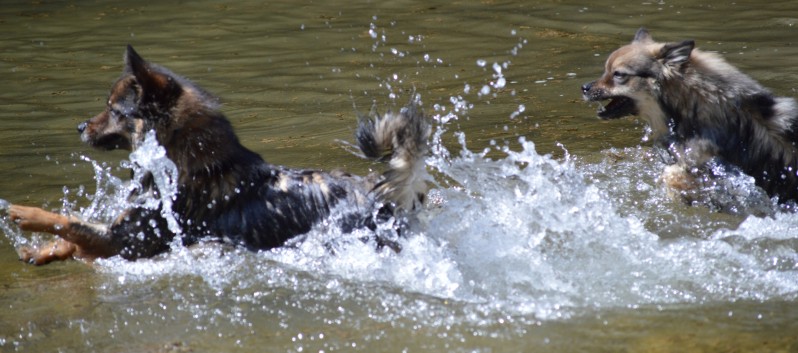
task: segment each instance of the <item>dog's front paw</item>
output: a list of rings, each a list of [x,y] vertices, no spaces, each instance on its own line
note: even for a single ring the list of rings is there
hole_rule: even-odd
[[[20,261],[31,264],[39,265],[44,264],[39,260],[37,256],[38,252],[36,248],[28,246],[23,246],[17,250],[19,257]]]
[[[18,254],[21,261],[35,265],[44,265],[54,261],[63,261],[72,258],[78,248],[75,245],[62,239],[57,239],[37,247],[33,246],[24,246],[18,249]]]
[[[660,180],[665,186],[667,194],[671,199],[679,201],[689,205],[696,201],[696,197],[699,192],[700,184],[695,175],[692,174],[679,164],[674,164],[666,167],[661,175]]]

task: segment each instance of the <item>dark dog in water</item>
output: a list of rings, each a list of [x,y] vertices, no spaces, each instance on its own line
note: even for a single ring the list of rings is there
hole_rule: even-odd
[[[162,67],[146,61],[128,45],[123,73],[113,86],[104,111],[78,126],[82,141],[103,150],[124,149],[134,151],[143,143],[146,134],[152,131],[177,170],[176,180],[177,192],[171,207],[180,228],[171,227],[162,210],[136,206],[142,198],[161,196],[151,177],[145,177],[140,188],[130,194],[131,206],[111,224],[97,224],[84,221],[74,216],[53,213],[39,208],[5,204],[8,217],[24,231],[46,232],[57,235],[58,239],[39,248],[25,248],[20,251],[22,260],[37,264],[74,257],[89,259],[119,255],[127,259],[150,257],[168,250],[176,236],[186,245],[205,239],[225,241],[254,250],[269,249],[283,245],[288,239],[307,232],[316,224],[330,217],[336,207],[347,205],[345,213],[333,220],[345,231],[361,228],[386,228],[400,230],[403,217],[421,205],[426,189],[425,158],[430,131],[428,123],[415,102],[397,112],[361,117],[356,136],[361,151],[368,157],[388,162],[388,171],[382,175],[361,177],[339,172],[326,173],[314,170],[296,170],[269,164],[257,154],[241,145],[229,122],[219,110],[216,99],[198,86]],[[389,242],[378,235],[377,244]]]
[[[662,180],[674,191],[689,201],[702,198],[694,190],[720,176],[742,172],[754,178],[756,184],[772,197],[778,197],[778,202],[797,201],[798,196],[798,104],[793,98],[778,97],[714,53],[697,50],[693,40],[671,43],[655,42],[647,30],[639,29],[631,43],[616,50],[607,59],[603,76],[582,86],[583,98],[588,101],[610,101],[598,110],[598,117],[604,120],[638,114],[647,120],[652,130],[653,141],[668,152],[673,164],[666,168]]]

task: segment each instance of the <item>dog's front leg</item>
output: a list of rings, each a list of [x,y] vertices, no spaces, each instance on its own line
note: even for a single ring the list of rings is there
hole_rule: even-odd
[[[52,213],[39,208],[16,205],[9,205],[5,208],[10,220],[18,225],[24,231],[44,232],[58,235],[69,231],[69,218],[65,216]],[[73,257],[77,249],[76,245],[63,239],[57,239],[36,247],[30,246],[24,246],[17,250],[21,261],[37,265],[43,265],[53,261],[62,261]]]
[[[7,209],[9,219],[25,231],[44,232],[56,235],[61,238],[37,248],[25,247],[19,250],[21,260],[39,265],[58,260],[65,260],[74,257],[89,259],[112,256],[118,253],[117,247],[111,242],[106,226],[87,223],[74,216],[66,216],[46,211],[40,208],[15,205],[10,205]]]
[[[44,232],[56,235],[62,235],[70,232],[70,217],[46,211],[40,208],[17,205],[10,205],[7,212],[11,221],[17,224],[23,231]]]

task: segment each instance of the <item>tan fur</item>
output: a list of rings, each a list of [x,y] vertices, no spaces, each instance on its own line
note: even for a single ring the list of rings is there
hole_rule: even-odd
[[[398,209],[412,210],[420,206],[427,187],[425,182],[429,179],[424,159],[428,151],[427,142],[431,132],[430,127],[425,121],[417,106],[411,104],[401,109],[399,113],[389,112],[381,116],[373,111],[370,117],[361,117],[361,122],[358,133],[358,138],[362,151],[371,150],[373,155],[367,157],[381,159],[388,159],[389,169],[385,174],[385,180],[379,183],[374,190],[382,200],[393,203]],[[362,147],[367,140],[370,148]]]
[[[94,242],[81,236],[76,236],[78,228],[88,226],[76,217],[62,215],[43,210],[39,208],[16,205],[10,205],[7,212],[10,220],[26,231],[50,233],[61,237],[37,247],[23,247],[18,250],[21,260],[32,264],[41,265],[58,260],[64,260],[74,256],[89,260],[108,256],[114,252],[101,242]]]
[[[695,49],[693,41],[662,43],[654,41],[646,30],[642,29],[637,32],[633,41],[610,54],[605,64],[605,72],[600,78],[582,86],[583,95],[586,101],[610,101],[607,105],[599,109],[598,116],[603,119],[613,119],[635,114],[647,120],[651,128],[652,138],[656,145],[667,150],[674,162],[688,174],[694,174],[698,171],[709,172],[711,163],[731,174],[739,170],[755,178],[757,185],[782,202],[798,199],[798,148],[798,103],[792,98],[774,96],[771,92],[727,62],[718,54]],[[675,173],[671,170],[663,179],[677,189],[696,184],[666,181],[681,179],[672,177]],[[712,171],[709,179],[716,177],[717,172]]]

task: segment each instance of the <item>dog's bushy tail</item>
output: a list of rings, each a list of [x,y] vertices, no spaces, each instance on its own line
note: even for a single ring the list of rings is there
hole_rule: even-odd
[[[373,189],[380,201],[393,203],[396,208],[411,211],[422,204],[427,190],[427,181],[429,177],[427,173],[425,160],[428,150],[428,141],[431,129],[429,124],[421,109],[414,101],[396,113],[389,111],[385,115],[380,115],[374,110],[367,116],[361,115],[356,135],[358,146],[365,156],[371,159],[387,162],[389,168]]]

